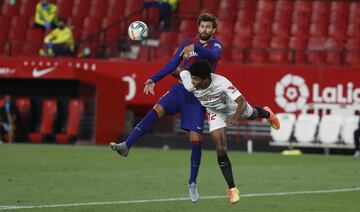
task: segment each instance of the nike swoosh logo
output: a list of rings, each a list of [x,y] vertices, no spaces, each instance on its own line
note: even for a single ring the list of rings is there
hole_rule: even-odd
[[[40,77],[51,72],[55,70],[55,67],[51,67],[46,69],[40,70],[36,70],[38,69],[34,68],[32,73],[33,77],[38,78],[36,77]]]

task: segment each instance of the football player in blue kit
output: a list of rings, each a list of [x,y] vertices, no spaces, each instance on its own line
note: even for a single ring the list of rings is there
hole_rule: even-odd
[[[191,153],[190,176],[188,184],[190,201],[196,202],[200,197],[197,190],[196,181],[201,160],[201,148],[202,134],[205,116],[205,110],[198,100],[193,94],[186,90],[182,83],[177,83],[172,86],[168,92],[163,95],[148,114],[144,117],[130,133],[126,141],[120,143],[110,142],[111,149],[124,157],[128,156],[129,150],[138,139],[150,130],[154,123],[164,116],[180,113],[181,121],[180,128],[189,132],[189,137],[192,151]],[[150,93],[154,95],[154,90],[155,84],[166,76],[171,74],[178,79],[180,79],[177,68],[187,68],[198,59],[206,59],[211,65],[214,72],[221,55],[221,44],[217,39],[213,38],[217,25],[217,21],[216,17],[208,13],[202,13],[197,20],[199,37],[195,38],[185,39],[171,60],[157,73],[145,82],[145,86],[144,91],[146,94]]]

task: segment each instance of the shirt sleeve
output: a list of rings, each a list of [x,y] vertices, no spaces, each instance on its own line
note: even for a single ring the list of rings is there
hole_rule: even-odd
[[[184,70],[180,72],[180,77],[185,88],[187,90],[190,92],[193,91],[193,86],[191,82],[191,75],[189,71],[185,70]]]
[[[195,52],[201,57],[210,60],[217,60],[220,58],[221,52],[221,44],[217,42],[215,43],[214,43],[213,47],[209,48],[206,48],[199,44],[195,44],[194,47]]]
[[[222,88],[223,90],[229,98],[235,101],[238,97],[242,95],[240,92],[229,80],[224,77],[222,79],[223,83],[222,81]]]
[[[157,73],[150,78],[153,82],[157,82],[164,78],[166,76],[172,73],[177,68],[180,63],[182,59],[182,55],[184,47],[184,43],[186,42],[183,42],[180,46],[175,54],[169,62]]]

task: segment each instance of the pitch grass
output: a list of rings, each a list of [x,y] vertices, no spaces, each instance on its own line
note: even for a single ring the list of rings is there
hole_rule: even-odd
[[[128,158],[121,158],[110,150],[107,146],[70,146],[48,145],[15,145],[0,145],[0,206],[44,205],[99,202],[172,198],[187,197],[187,182],[189,171],[189,150],[167,150],[140,148],[132,148]],[[236,182],[242,194],[301,191],[310,190],[324,190],[342,188],[353,188],[360,187],[360,160],[347,156],[301,155],[303,156],[284,156],[272,153],[259,153],[249,154],[242,152],[229,152],[231,159]],[[49,208],[19,209],[14,211],[122,211],[126,212],[131,211],[228,211],[360,211],[360,191],[339,193],[305,194],[281,196],[253,197],[243,197],[238,204],[232,206],[227,198],[213,199],[204,199],[194,204],[189,201],[176,201],[111,205],[101,205]],[[198,181],[199,191],[201,196],[225,195],[226,184],[218,167],[214,151],[204,151]]]

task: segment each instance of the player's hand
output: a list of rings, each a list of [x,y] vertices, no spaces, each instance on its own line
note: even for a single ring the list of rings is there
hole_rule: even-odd
[[[226,122],[227,126],[236,125],[238,123],[238,119],[235,117],[230,117]]]
[[[189,57],[191,52],[194,51],[194,44],[190,44],[190,45],[184,47],[184,59],[190,58]]]
[[[155,83],[152,81],[154,80],[148,79],[145,83],[144,91],[143,91],[146,95],[150,92],[153,96],[154,95],[154,91]]]

